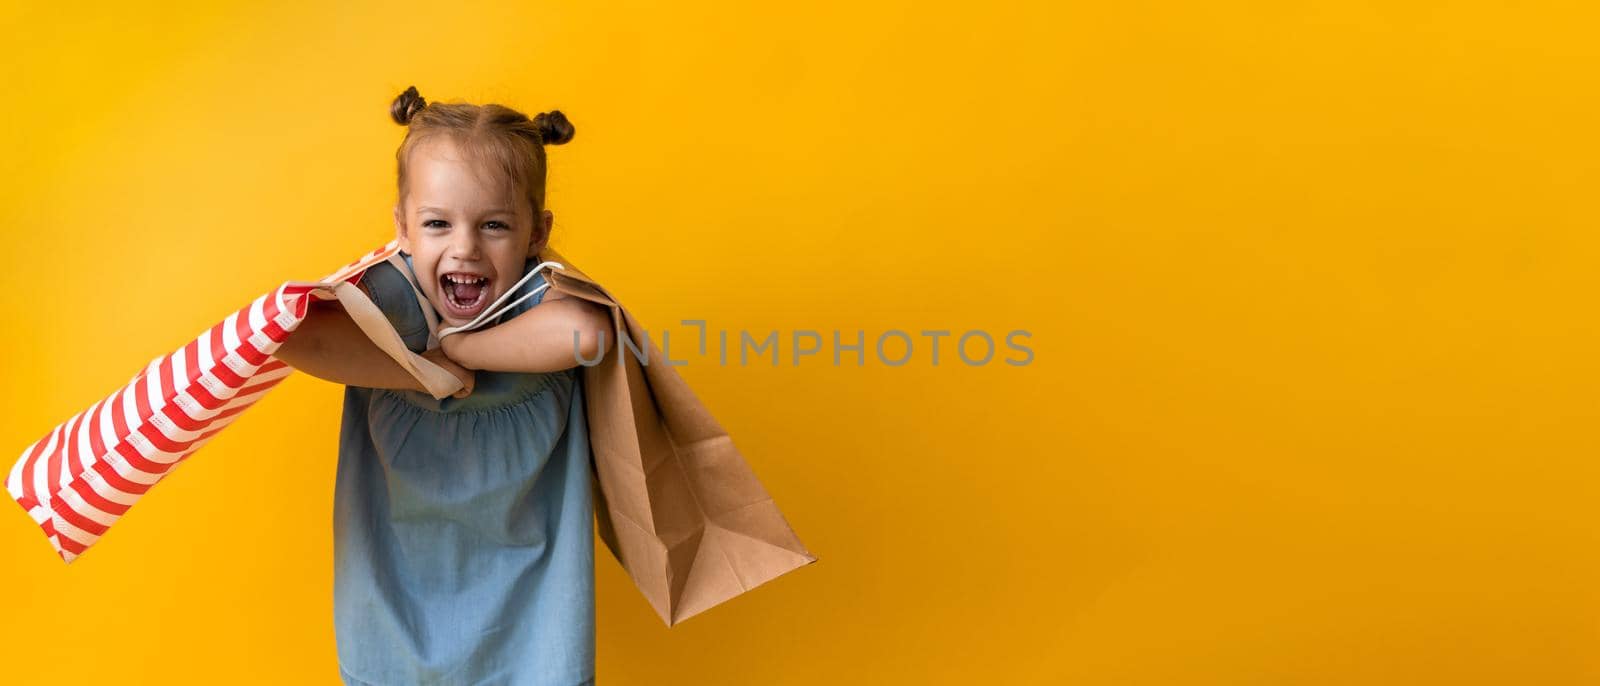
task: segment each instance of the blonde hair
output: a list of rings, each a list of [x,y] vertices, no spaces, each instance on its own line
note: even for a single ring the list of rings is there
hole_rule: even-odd
[[[466,156],[499,173],[499,181],[509,184],[509,191],[522,193],[532,209],[532,219],[536,226],[544,209],[546,170],[545,145],[560,145],[572,140],[575,128],[559,110],[540,113],[531,118],[519,111],[498,104],[428,103],[412,85],[394,99],[390,111],[393,121],[409,128],[396,153],[398,200],[403,202],[407,195],[408,162],[412,149],[421,142],[438,135],[447,135]]]

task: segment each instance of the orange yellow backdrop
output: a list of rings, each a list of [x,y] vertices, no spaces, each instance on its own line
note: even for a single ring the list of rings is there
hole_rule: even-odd
[[[0,292],[3,461],[232,310],[286,279],[314,279],[389,238],[397,126],[386,117],[390,99],[413,83],[425,97],[563,110],[578,129],[570,145],[550,148],[554,245],[616,292],[654,330],[691,318],[728,332],[912,333],[919,348],[909,364],[832,365],[831,352],[776,366],[689,355],[683,373],[727,427],[819,561],[668,631],[602,549],[598,560],[599,684],[1578,684],[1600,680],[1600,461],[1596,461],[1596,173],[1596,14],[1582,3],[1202,3],[400,3],[243,5],[1,3],[0,205],[5,208]],[[337,683],[331,613],[331,506],[341,389],[303,375],[291,379],[154,490],[80,561],[63,566],[19,507],[0,518],[0,637],[9,683]],[[930,362],[920,330],[1030,331],[1031,364]]]

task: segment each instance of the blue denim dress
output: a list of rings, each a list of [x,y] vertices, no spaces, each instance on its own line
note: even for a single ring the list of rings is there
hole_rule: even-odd
[[[347,386],[341,428],[334,515],[335,567],[334,601],[337,655],[344,684],[385,686],[405,684],[580,686],[594,683],[595,643],[591,458],[581,377],[578,367],[553,374],[477,371],[471,396],[438,400],[423,392]],[[429,329],[409,283],[391,263],[380,263],[362,276],[362,284],[414,353],[425,350]],[[543,301],[542,292],[499,316],[498,325]],[[545,282],[542,273],[523,285],[511,300]],[[529,259],[524,274],[538,263]]]

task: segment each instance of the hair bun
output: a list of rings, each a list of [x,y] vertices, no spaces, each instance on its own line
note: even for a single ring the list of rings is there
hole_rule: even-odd
[[[401,125],[408,125],[414,115],[428,105],[427,103],[414,86],[410,86],[396,98],[391,105],[391,115],[395,122]]]
[[[563,144],[571,140],[575,133],[575,128],[558,109],[536,115],[533,120],[533,124],[540,131],[543,145],[558,145]]]

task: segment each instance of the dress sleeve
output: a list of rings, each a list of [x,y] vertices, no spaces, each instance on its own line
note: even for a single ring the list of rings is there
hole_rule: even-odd
[[[425,351],[428,337],[427,323],[418,301],[408,281],[392,263],[381,262],[368,268],[357,283],[392,324],[403,341],[412,352],[420,353]]]

